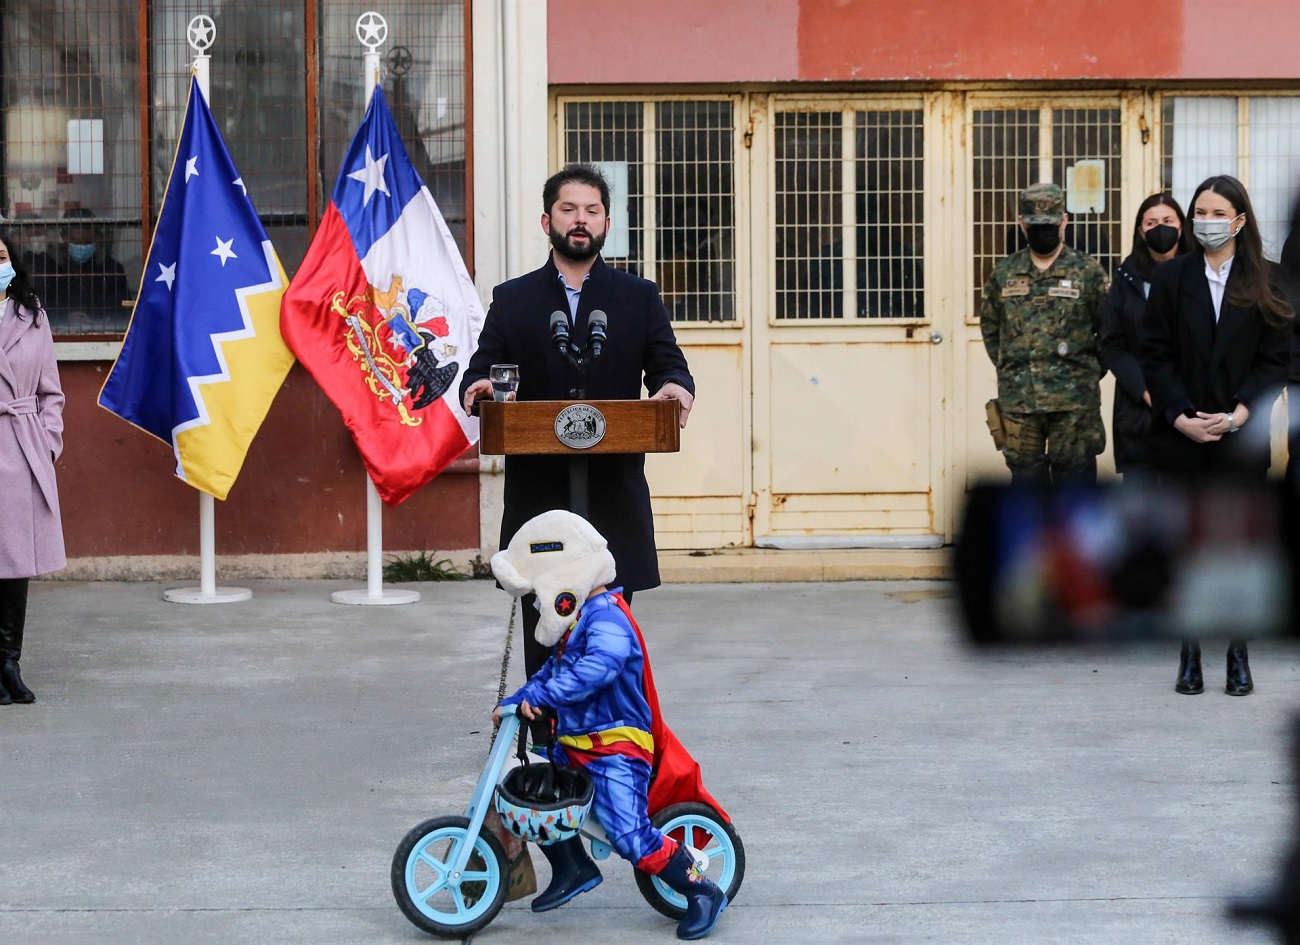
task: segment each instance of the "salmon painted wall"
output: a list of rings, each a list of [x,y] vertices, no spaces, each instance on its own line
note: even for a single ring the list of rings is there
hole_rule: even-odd
[[[1300,0],[923,0],[622,0],[593,7],[588,0],[548,0],[548,66],[551,85],[824,81],[1115,79],[1295,79],[1300,37]]]
[[[295,366],[272,406],[227,501],[216,503],[216,550],[218,555],[305,553],[366,550],[366,493],[363,466],[339,414],[301,366]],[[95,403],[109,364],[64,361],[59,367],[65,395],[65,451],[56,465],[68,557],[120,555],[198,555],[198,493],[171,475],[175,462],[169,447],[107,413]],[[396,509],[385,509],[384,542],[386,548],[430,551],[478,548],[479,542],[478,460],[461,460]]]

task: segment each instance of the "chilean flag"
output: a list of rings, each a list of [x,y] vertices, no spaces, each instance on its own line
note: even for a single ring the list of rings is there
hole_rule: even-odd
[[[376,87],[363,121],[350,146],[330,202],[304,260],[281,302],[281,332],[286,342],[342,414],[378,492],[389,505],[401,503],[478,440],[478,420],[464,415],[457,398],[460,378],[473,352],[485,318],[481,302],[443,217],[411,163],[381,89]]]

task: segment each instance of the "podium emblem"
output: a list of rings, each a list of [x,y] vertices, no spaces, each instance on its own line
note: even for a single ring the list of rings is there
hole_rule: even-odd
[[[560,442],[574,449],[588,449],[599,443],[604,437],[606,430],[606,420],[602,413],[590,404],[570,404],[557,414],[554,425],[555,435]]]

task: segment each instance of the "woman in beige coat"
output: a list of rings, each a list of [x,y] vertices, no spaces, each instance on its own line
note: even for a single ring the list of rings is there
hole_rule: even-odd
[[[54,466],[62,447],[64,397],[60,385],[54,346],[48,320],[32,290],[32,284],[26,272],[15,264],[12,242],[0,236],[0,434],[0,705],[34,702],[35,696],[20,677],[19,662],[22,654],[29,577],[61,569],[66,565]]]

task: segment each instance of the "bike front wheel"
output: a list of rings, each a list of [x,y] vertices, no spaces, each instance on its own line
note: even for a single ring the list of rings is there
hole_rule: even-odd
[[[498,840],[485,830],[471,838],[468,819],[460,816],[445,816],[424,821],[409,831],[395,851],[391,871],[392,889],[399,908],[412,923],[424,931],[439,936],[460,938],[484,928],[496,917],[504,904],[508,872],[506,856]],[[458,874],[452,871],[455,860],[472,838],[473,845],[464,869]]]

